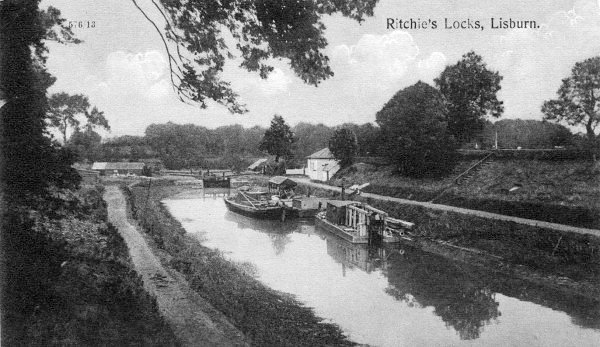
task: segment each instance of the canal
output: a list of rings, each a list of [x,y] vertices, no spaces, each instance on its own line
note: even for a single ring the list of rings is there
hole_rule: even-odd
[[[351,244],[315,227],[312,221],[261,221],[238,215],[227,210],[221,196],[207,195],[199,199],[164,200],[165,204],[174,217],[181,222],[186,231],[201,241],[203,245],[222,251],[227,258],[251,267],[260,281],[272,288],[293,295],[325,320],[337,324],[354,342],[378,346],[448,345],[525,346],[597,346],[600,341],[600,308],[597,302],[565,295],[544,287],[494,273],[467,264],[455,262],[405,246],[398,245],[377,247]]]

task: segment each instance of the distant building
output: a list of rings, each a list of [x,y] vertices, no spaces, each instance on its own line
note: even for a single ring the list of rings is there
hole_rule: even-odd
[[[257,172],[262,171],[264,167],[267,163],[268,159],[264,158],[265,159],[259,159],[249,166],[248,169],[249,171],[253,171]]]
[[[98,171],[102,176],[111,175],[142,175],[143,170],[146,165],[142,162],[95,162],[92,166],[92,170]]]
[[[323,181],[327,181],[341,168],[335,159],[329,148],[325,148],[314,153],[307,157],[307,166],[305,172],[311,179]]]

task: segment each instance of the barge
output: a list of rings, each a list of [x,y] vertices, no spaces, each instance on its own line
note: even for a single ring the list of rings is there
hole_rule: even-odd
[[[387,213],[368,205],[355,201],[333,200],[328,200],[326,211],[318,213],[315,220],[316,225],[352,243],[369,243],[371,240],[378,239],[385,243],[394,243],[399,242],[404,237],[404,230],[412,228],[413,224],[411,223],[389,217]]]
[[[269,192],[249,192],[239,191],[237,195],[223,198],[226,206],[230,211],[250,217],[261,219],[277,219],[282,218],[283,208],[275,201],[268,199]]]

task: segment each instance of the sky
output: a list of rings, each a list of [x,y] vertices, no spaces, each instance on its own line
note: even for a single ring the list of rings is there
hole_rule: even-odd
[[[304,84],[289,68],[285,60],[272,62],[276,69],[266,80],[239,68],[239,59],[227,63],[223,76],[233,87],[250,111],[244,114],[230,114],[225,107],[212,103],[205,109],[181,103],[171,88],[165,50],[157,32],[129,0],[43,0],[41,6],[57,6],[68,21],[94,21],[95,28],[75,28],[74,33],[85,43],[65,46],[51,41],[48,68],[58,79],[49,92],[83,93],[104,113],[112,129],[103,136],[143,135],[145,128],[152,123],[191,123],[211,128],[232,124],[268,126],[274,114],[282,115],[289,124],[305,122],[335,125],[347,122],[362,123],[375,121],[375,115],[396,92],[421,80],[432,85],[445,66],[455,64],[462,55],[472,50],[483,57],[489,68],[499,72],[503,78],[498,96],[505,106],[504,118],[542,119],[541,108],[543,101],[554,98],[563,78],[567,78],[574,63],[600,54],[600,0],[567,1],[563,0],[508,1],[472,0],[436,0],[430,1],[380,0],[373,15],[361,24],[339,15],[325,17],[327,46],[325,51],[335,75],[316,87]],[[393,29],[388,27],[388,18],[418,21],[437,21],[438,29]],[[489,22],[491,18],[536,21],[535,29],[492,29]],[[450,22],[479,21],[484,29],[445,29],[445,18]],[[149,13],[154,12],[150,0],[137,0]]]

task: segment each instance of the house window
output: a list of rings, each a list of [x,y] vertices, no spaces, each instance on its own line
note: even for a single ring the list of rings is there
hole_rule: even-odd
[[[316,162],[317,161],[313,160],[311,162],[311,169],[314,171],[316,171]]]

